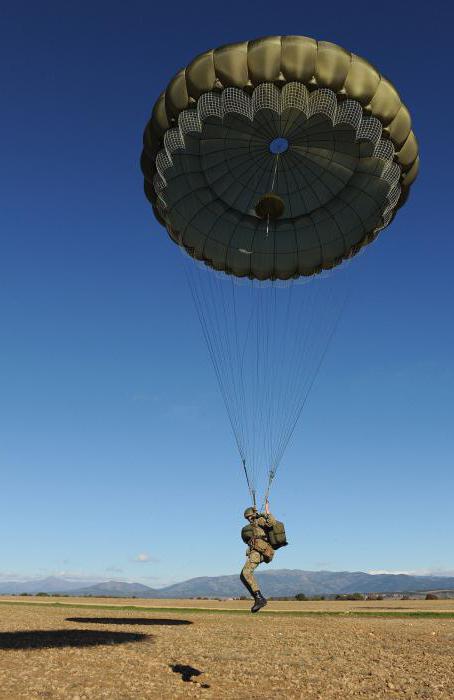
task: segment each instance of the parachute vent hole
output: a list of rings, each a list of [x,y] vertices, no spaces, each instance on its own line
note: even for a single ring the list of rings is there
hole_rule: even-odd
[[[287,139],[283,137],[276,137],[269,145],[269,151],[274,155],[276,155],[284,153],[288,150],[289,144]]]

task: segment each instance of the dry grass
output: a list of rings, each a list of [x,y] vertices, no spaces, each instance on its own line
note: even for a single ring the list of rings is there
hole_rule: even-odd
[[[369,609],[424,610],[454,612],[452,601],[409,601],[272,603],[275,614],[245,615],[225,612],[229,608],[246,608],[248,604],[237,601],[145,601],[101,600],[97,608],[69,607],[73,603],[85,604],[87,599],[58,599],[66,607],[55,607],[45,598],[40,605],[13,603],[6,601],[0,608],[0,698],[7,700],[25,698],[62,698],[76,700],[106,698],[131,699],[193,697],[222,699],[295,698],[328,700],[346,698],[421,698],[446,700],[454,698],[454,619],[318,617],[297,617],[277,612],[283,610],[356,610],[365,606]],[[119,610],[125,603],[159,607],[161,610]],[[219,606],[220,612],[189,611],[196,604],[199,608]]]

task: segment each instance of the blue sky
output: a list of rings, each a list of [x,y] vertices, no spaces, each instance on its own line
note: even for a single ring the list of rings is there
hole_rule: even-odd
[[[97,2],[93,3],[17,2],[4,9],[0,54],[2,68],[0,254],[0,470],[1,576],[10,578],[68,572],[74,575],[140,580],[153,586],[194,576],[232,573],[241,568],[245,549],[238,536],[247,497],[234,444],[187,289],[178,252],[153,217],[143,194],[139,160],[143,128],[155,99],[172,75],[201,51],[225,43],[271,34],[301,34],[335,42],[369,59],[394,82],[411,111],[422,154],[421,173],[409,201],[377,243],[350,269],[354,292],[275,485],[272,507],[286,522],[292,544],[275,557],[273,568],[435,571],[454,571],[452,394],[454,390],[453,327],[452,143],[450,137],[453,103],[450,75],[453,10],[449,3],[395,3],[389,15],[377,4],[242,2],[233,1],[223,5],[196,3]]]

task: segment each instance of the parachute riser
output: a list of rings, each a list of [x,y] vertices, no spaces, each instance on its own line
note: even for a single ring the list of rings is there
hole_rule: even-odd
[[[243,458],[241,459],[247,483],[249,492],[253,503],[253,507],[256,508],[256,493],[255,489],[251,486],[246,466],[246,460]]]
[[[276,469],[270,469],[269,474],[267,486],[265,494],[263,503],[262,510],[264,510],[265,506],[269,499],[269,495],[272,483],[276,473]]]

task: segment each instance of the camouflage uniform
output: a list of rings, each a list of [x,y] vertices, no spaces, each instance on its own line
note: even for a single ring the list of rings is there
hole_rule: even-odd
[[[274,556],[274,551],[268,541],[268,536],[267,531],[276,523],[276,518],[271,514],[259,513],[255,519],[251,524],[253,529],[253,536],[246,551],[247,560],[242,570],[240,577],[243,584],[253,596],[260,588],[254,576],[254,571],[261,562],[270,563]]]

